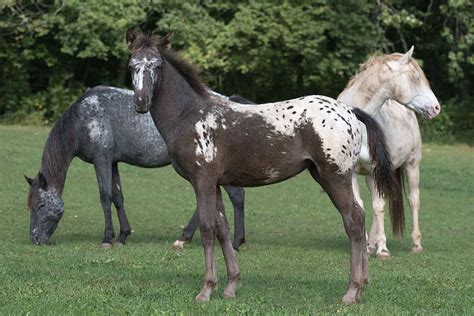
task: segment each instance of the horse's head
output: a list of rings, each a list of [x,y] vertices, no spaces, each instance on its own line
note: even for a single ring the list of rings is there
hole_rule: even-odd
[[[392,54],[395,58],[386,62],[389,69],[389,80],[388,82],[391,99],[403,104],[409,108],[420,114],[425,118],[432,119],[440,113],[440,104],[430,87],[430,85],[424,73],[420,67],[412,57],[414,46],[405,54]]]
[[[135,110],[139,113],[145,113],[149,111],[152,99],[155,92],[155,88],[159,85],[161,79],[160,76],[161,68],[164,62],[162,55],[164,51],[170,48],[172,33],[168,34],[162,38],[156,35],[152,36],[146,36],[141,31],[133,29],[128,29],[126,36],[127,44],[131,53],[131,57],[129,62],[129,66],[131,73],[134,92],[134,102]]]
[[[25,176],[25,178],[30,186],[28,201],[28,206],[30,210],[30,239],[35,244],[48,244],[50,238],[54,232],[64,212],[64,204],[57,191],[49,187],[45,176],[40,172],[34,180]]]

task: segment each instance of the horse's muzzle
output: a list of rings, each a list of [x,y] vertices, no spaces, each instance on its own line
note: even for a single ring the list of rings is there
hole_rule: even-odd
[[[151,104],[151,98],[146,96],[143,97],[135,95],[134,104],[135,111],[138,113],[143,114],[148,112]]]
[[[144,107],[139,107],[135,106],[135,111],[140,114],[146,114],[148,112],[148,108]]]

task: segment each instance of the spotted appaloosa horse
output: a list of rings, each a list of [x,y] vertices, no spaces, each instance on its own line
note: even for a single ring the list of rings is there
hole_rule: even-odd
[[[420,203],[419,194],[419,167],[422,153],[420,132],[416,116],[412,110],[420,113],[424,118],[431,119],[437,116],[441,109],[438,101],[430,87],[428,80],[420,67],[412,57],[414,46],[405,54],[396,53],[380,56],[374,56],[361,66],[358,74],[353,77],[339,96],[339,100],[351,106],[360,108],[372,115],[379,124],[385,134],[397,180],[400,186],[403,185],[402,174],[406,174],[409,192],[408,197],[409,203],[412,210],[413,224],[412,238],[413,242],[411,252],[422,252],[418,215]],[[357,172],[366,176],[366,182],[372,197],[373,220],[368,242],[368,251],[379,257],[389,257],[390,253],[386,245],[386,239],[384,227],[384,198],[377,192],[371,172],[372,166],[366,163],[358,165]],[[398,217],[402,219],[402,225],[394,225],[394,234],[403,235],[403,190],[400,190],[398,196],[390,198],[390,214],[396,209],[400,213]],[[359,186],[355,175],[353,181],[355,194],[359,204],[363,206],[359,193]],[[429,107],[422,106],[429,103]]]
[[[435,117],[440,111],[439,103],[430,88],[428,80],[420,67],[412,57],[413,47],[405,54],[376,55],[369,58],[365,63],[360,66],[359,73],[349,81],[345,90],[339,95],[338,100],[348,105],[363,109],[373,116],[382,128],[385,135],[397,181],[399,188],[405,184],[401,176],[405,172],[409,192],[408,196],[409,204],[412,210],[413,224],[411,252],[422,252],[418,214],[420,205],[419,192],[419,166],[422,154],[420,129],[414,111],[420,112],[423,117],[430,119]],[[372,197],[373,219],[367,245],[368,252],[382,258],[391,256],[387,247],[384,226],[384,198],[377,192],[373,178],[371,174],[372,164],[366,162],[357,165],[357,172],[366,176],[366,182]],[[390,200],[390,213],[392,217],[402,219],[394,221],[393,229],[395,235],[403,235],[403,190],[399,190]],[[413,95],[426,100],[420,102],[415,100],[414,103],[432,103],[431,112],[410,106],[411,100],[404,94]],[[363,205],[359,192],[359,186],[355,174],[353,186],[355,195],[362,207]],[[240,223],[236,222],[234,227],[239,227]],[[238,103],[248,103],[247,99]],[[413,93],[412,88],[419,91]],[[398,102],[405,102],[406,106]]]
[[[222,247],[227,269],[227,285],[224,291],[224,297],[233,298],[241,275],[228,234],[227,223],[219,185],[260,186],[283,181],[305,170],[309,170],[311,175],[324,189],[342,216],[345,229],[349,237],[351,251],[349,288],[343,299],[346,304],[358,302],[368,277],[365,242],[364,211],[356,201],[352,189],[352,175],[360,154],[363,129],[367,129],[370,151],[376,168],[375,177],[379,192],[391,196],[391,164],[382,133],[376,122],[361,110],[353,109],[331,98],[316,95],[268,104],[254,105],[244,105],[217,99],[209,95],[193,67],[170,50],[171,37],[146,36],[139,31],[127,30],[127,42],[132,53],[129,64],[131,70],[135,94],[135,110],[140,113],[150,112],[159,131],[166,143],[172,164],[176,171],[193,185],[196,195],[205,259],[205,278],[203,288],[196,298],[197,301],[208,301],[217,281],[214,247],[216,235]]]
[[[130,224],[126,215],[118,164],[122,162],[141,167],[154,168],[168,166],[170,161],[164,141],[154,125],[151,116],[137,114],[133,108],[133,91],[103,86],[98,86],[87,91],[78,101],[74,102],[55,124],[45,144],[40,171],[34,179],[26,177],[30,187],[28,198],[28,203],[30,210],[30,238],[34,244],[44,244],[48,243],[64,213],[64,203],[61,197],[70,163],[75,156],[94,165],[99,186],[100,200],[104,212],[105,226],[102,246],[106,248],[112,246],[114,235],[112,220],[112,203],[116,206],[120,227],[120,233],[115,243],[124,244],[127,237],[131,232]],[[225,186],[234,208],[236,226],[233,247],[237,249],[245,241],[244,220],[244,189],[235,187]],[[190,241],[198,225],[197,211],[185,228],[180,239],[175,246],[179,246]],[[227,97],[211,92],[218,98],[228,99]]]

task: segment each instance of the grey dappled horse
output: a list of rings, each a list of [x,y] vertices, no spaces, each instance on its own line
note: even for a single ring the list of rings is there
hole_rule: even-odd
[[[99,86],[89,90],[62,115],[51,131],[44,148],[40,171],[34,179],[26,177],[30,187],[28,199],[28,205],[30,209],[30,237],[33,243],[40,244],[48,243],[64,212],[64,204],[61,198],[69,165],[74,157],[78,157],[84,161],[93,164],[95,168],[105,220],[105,231],[102,243],[104,247],[112,245],[114,234],[112,219],[111,204],[115,204],[120,225],[120,234],[116,242],[124,243],[131,230],[125,211],[119,172],[117,163],[122,162],[140,167],[153,168],[170,165],[167,149],[163,139],[158,132],[149,114],[143,115],[137,114],[133,108],[133,91],[103,86]],[[225,189],[228,193],[234,207],[236,227],[234,245],[236,250],[245,240],[245,236],[243,216],[244,212],[244,189],[226,185]],[[199,223],[196,211],[180,238],[181,242],[190,241]],[[238,98],[242,103],[246,100]]]
[[[227,285],[224,291],[224,297],[234,298],[236,287],[240,279],[240,272],[228,234],[228,226],[223,205],[220,185],[249,186],[260,186],[283,181],[305,170],[322,186],[342,216],[345,229],[350,240],[351,251],[349,288],[342,301],[348,305],[360,301],[363,288],[368,279],[368,267],[365,236],[364,211],[356,201],[352,189],[352,175],[359,160],[363,129],[368,133],[368,145],[375,168],[374,174],[379,192],[388,196],[392,195],[393,176],[390,159],[380,127],[372,118],[361,110],[349,108],[341,102],[324,96],[309,96],[274,103],[255,105],[243,105],[211,96],[192,66],[171,50],[171,35],[161,38],[157,36],[146,36],[142,32],[129,29],[127,33],[127,43],[132,54],[129,62],[135,94],[134,98],[135,110],[140,113],[150,112],[155,124],[166,143],[172,164],[177,172],[191,183],[195,191],[205,258],[205,280],[201,291],[196,298],[197,301],[208,301],[217,281],[214,247],[216,236],[223,251],[227,272]]]

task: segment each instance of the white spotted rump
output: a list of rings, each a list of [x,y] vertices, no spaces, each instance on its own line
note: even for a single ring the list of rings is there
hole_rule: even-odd
[[[291,137],[295,136],[298,129],[310,125],[319,136],[321,140],[323,149],[326,159],[335,164],[339,167],[339,172],[344,173],[355,166],[358,157],[362,141],[361,137],[362,124],[351,111],[351,108],[341,102],[325,96],[314,95],[285,101],[256,105],[241,104],[230,102],[228,104],[232,110],[252,116],[254,115],[261,116],[267,124],[273,128],[272,133]],[[271,134],[266,137],[271,139]]]

